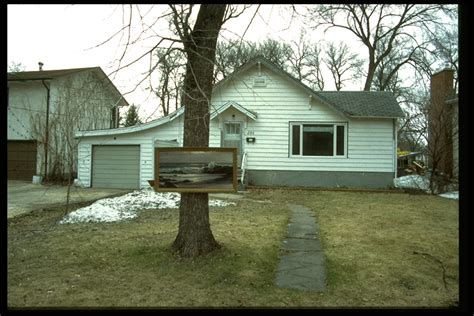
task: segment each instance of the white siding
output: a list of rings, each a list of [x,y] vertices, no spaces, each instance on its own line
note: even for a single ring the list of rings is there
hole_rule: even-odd
[[[78,145],[78,180],[80,181],[80,185],[86,187],[91,187],[91,170],[92,150],[92,146],[90,141],[83,140]]]
[[[149,186],[147,180],[152,180],[154,176],[154,144],[155,140],[170,140],[177,139],[180,145],[182,144],[182,115],[172,122],[153,128],[139,132],[114,135],[110,135],[86,137],[82,137],[79,144],[79,156],[78,161],[79,167],[78,178],[83,187],[91,187],[91,149],[92,145],[140,145],[140,187],[145,187]]]
[[[257,74],[257,66],[252,70],[248,71],[228,82],[213,94],[213,103],[217,105],[230,101],[235,101],[249,110],[256,112],[258,117],[256,121],[249,119],[243,133],[256,138],[255,144],[247,144],[244,140],[244,149],[248,154],[248,169],[261,170],[296,170],[331,171],[394,172],[393,155],[394,151],[393,140],[393,119],[349,119],[332,109],[309,98],[303,89],[292,82],[277,75],[270,70],[263,68],[262,72],[267,78],[267,87],[253,87],[253,79]],[[289,122],[346,122],[348,130],[348,157],[289,157]],[[219,144],[220,133],[211,132],[211,144]],[[211,127],[217,126],[218,119],[214,119]],[[235,120],[240,120],[242,116],[239,112]]]
[[[235,78],[213,91],[213,105],[221,105],[228,101],[234,101],[257,114],[257,120],[252,120],[231,107],[210,122],[209,147],[221,147],[221,123],[227,121],[243,121],[243,150],[248,153],[247,168],[252,170],[323,171],[386,172],[394,172],[394,155],[395,151],[392,119],[350,119],[311,98],[301,87],[262,66],[262,72],[267,78],[267,85],[263,87],[253,88],[253,79],[257,74],[257,66]],[[139,132],[109,136],[82,137],[79,153],[83,160],[79,174],[80,179],[87,186],[90,173],[90,145],[99,143],[108,144],[141,144],[141,173],[140,181],[142,187],[148,186],[147,180],[153,179],[154,169],[154,140],[177,140],[182,147],[184,114],[171,122]],[[289,122],[309,122],[346,123],[347,133],[347,157],[289,157]],[[247,144],[245,140],[247,136],[256,137],[255,144]]]

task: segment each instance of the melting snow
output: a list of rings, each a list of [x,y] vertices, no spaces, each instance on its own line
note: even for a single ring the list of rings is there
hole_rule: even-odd
[[[107,198],[99,200],[89,206],[75,210],[64,217],[59,223],[61,224],[68,223],[91,222],[114,222],[137,217],[136,211],[148,209],[179,208],[180,194],[171,192],[161,193],[156,192],[151,188],[145,188],[145,189],[134,191],[125,195],[114,198]],[[209,206],[216,207],[235,206],[235,203],[218,200],[209,200]]]
[[[439,194],[439,196],[447,198],[459,200],[459,192],[457,191],[451,191],[453,192],[448,192],[441,194]]]
[[[429,193],[430,192],[429,183],[429,179],[420,175],[410,175],[394,179],[394,186],[398,188],[411,188],[420,189],[425,191]],[[438,196],[459,200],[459,191],[453,191],[440,194]]]
[[[411,175],[407,176],[404,176],[397,178],[394,179],[394,183],[395,187],[400,188],[412,188],[424,190],[426,191],[429,190],[429,181],[427,178],[420,175]]]

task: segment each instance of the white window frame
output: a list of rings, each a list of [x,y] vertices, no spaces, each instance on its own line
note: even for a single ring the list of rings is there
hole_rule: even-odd
[[[313,158],[311,157],[326,158],[333,158],[337,159],[342,158],[347,158],[348,144],[347,140],[348,136],[348,126],[347,122],[322,122],[318,121],[312,122],[305,121],[303,122],[289,122],[289,157],[306,157]],[[304,125],[333,125],[333,156],[323,156],[303,155],[303,139]],[[337,126],[344,126],[344,151],[343,155],[337,155]],[[293,126],[300,126],[300,136],[299,140],[300,142],[299,147],[300,151],[299,154],[293,154]]]

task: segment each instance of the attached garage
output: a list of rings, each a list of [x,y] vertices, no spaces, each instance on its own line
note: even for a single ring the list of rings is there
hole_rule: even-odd
[[[78,131],[75,135],[79,139],[78,148],[78,172],[77,184],[83,187],[92,187],[138,189],[150,187],[148,180],[154,180],[155,147],[179,147],[182,143],[184,112],[184,107],[180,109],[172,115],[146,123],[133,126],[102,130]]]
[[[7,157],[8,169],[8,180],[22,180],[31,181],[34,174],[36,174],[37,158],[37,145],[36,141],[32,140],[32,141],[27,140],[23,141],[17,140],[19,141],[8,141]]]
[[[92,148],[92,187],[101,188],[139,189],[140,185],[140,145],[94,145]]]

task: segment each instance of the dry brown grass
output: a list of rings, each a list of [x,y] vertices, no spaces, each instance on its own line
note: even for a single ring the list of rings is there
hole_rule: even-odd
[[[224,248],[207,256],[193,260],[183,260],[171,253],[169,249],[177,233],[178,219],[177,210],[143,211],[137,219],[113,224],[89,224],[55,225],[62,215],[60,210],[37,213],[8,221],[8,307],[140,307],[215,306],[220,307],[257,306],[281,307],[290,306],[335,307],[372,306],[397,307],[446,307],[455,305],[458,300],[458,202],[433,196],[400,194],[274,190],[261,190],[250,193],[234,207],[211,208],[210,216],[212,231]],[[273,283],[280,245],[284,238],[289,214],[287,203],[301,204],[313,209],[320,227],[327,261],[328,277],[328,290],[324,294],[276,288]],[[446,289],[443,280],[443,266],[445,271]]]

